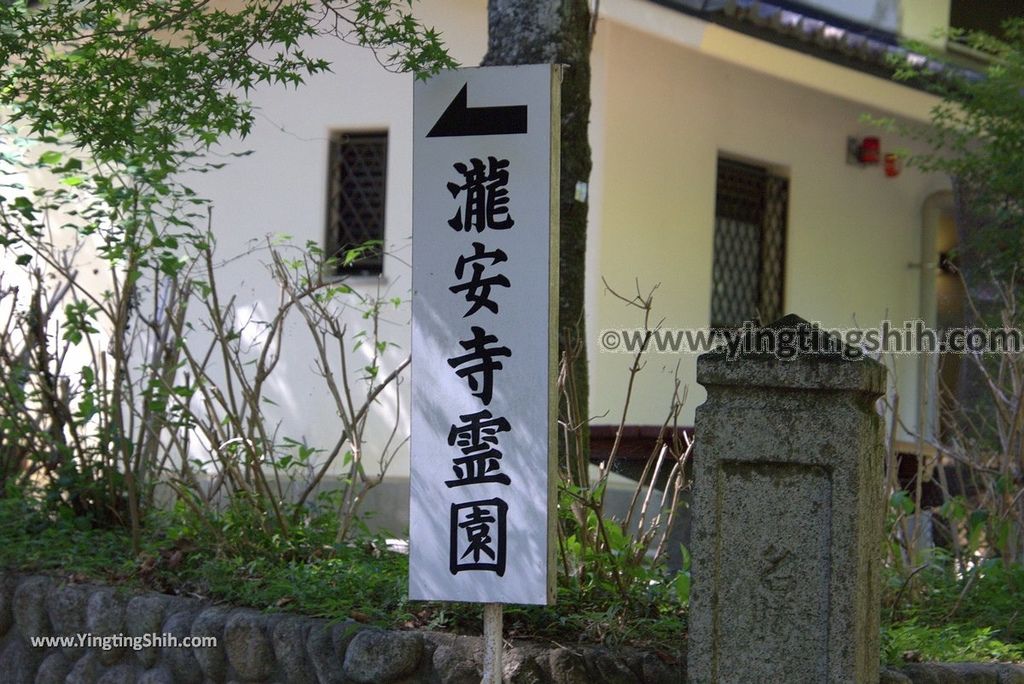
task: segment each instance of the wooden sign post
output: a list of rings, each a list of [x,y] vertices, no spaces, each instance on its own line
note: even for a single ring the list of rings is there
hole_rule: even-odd
[[[559,66],[486,67],[448,71],[414,87],[412,406],[410,531],[410,599],[484,602],[487,632],[497,631],[497,642],[488,642],[492,674],[500,682],[501,603],[546,604],[553,602],[555,498],[556,342],[558,247],[558,192]]]

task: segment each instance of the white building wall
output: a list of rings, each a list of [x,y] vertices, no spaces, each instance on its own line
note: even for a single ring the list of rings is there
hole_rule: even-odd
[[[591,215],[588,249],[587,324],[592,379],[591,412],[602,423],[618,423],[629,357],[600,352],[597,334],[602,328],[635,326],[638,318],[603,291],[602,277],[622,291],[659,284],[654,304],[666,327],[705,327],[709,316],[716,158],[720,152],[782,167],[791,179],[784,309],[831,326],[874,325],[884,318],[901,321],[918,318],[920,273],[907,264],[919,261],[921,208],[926,198],[946,183],[911,171],[889,180],[878,166],[866,169],[845,165],[846,136],[879,132],[859,122],[874,94],[883,105],[907,104],[902,112],[924,113],[923,96],[892,84],[754,41],[638,0],[606,0],[609,19],[600,21],[593,57],[593,77]],[[242,253],[269,234],[288,233],[296,245],[325,239],[328,140],[331,130],[389,130],[385,277],[352,279],[349,283],[370,294],[380,286],[388,295],[409,299],[412,81],[409,76],[384,73],[368,51],[335,42],[317,41],[307,51],[332,59],[335,73],[313,76],[299,90],[261,89],[252,96],[259,109],[253,134],[229,148],[255,151],[196,181],[197,190],[214,201],[213,227],[222,257]],[[313,370],[313,349],[304,331],[295,326],[285,339],[286,352],[272,387],[284,423],[281,434],[319,446],[332,445],[341,429],[324,385]],[[432,0],[416,5],[424,22],[441,30],[456,60],[475,66],[486,50],[486,8],[483,0]],[[660,424],[666,410],[675,363],[691,391],[682,422],[688,425],[704,393],[694,383],[695,357],[652,356],[642,375],[628,423]],[[241,303],[268,313],[277,295],[257,255],[226,264],[220,281]],[[382,336],[399,346],[384,357],[382,374],[399,364],[408,352],[409,306],[386,312]],[[398,413],[405,427],[409,396],[404,384],[398,395],[390,393],[376,405],[369,441],[381,439]],[[897,376],[906,407],[915,404],[915,361],[902,359]],[[405,450],[390,472],[399,479],[409,472]],[[665,26],[678,26],[678,43],[664,38]],[[844,90],[843,78],[860,102],[835,95]],[[749,46],[767,50],[752,67]],[[896,142],[882,134],[885,151]],[[400,495],[390,505],[405,506]]]
[[[366,296],[399,297],[404,302],[399,308],[386,307],[381,318],[381,338],[394,344],[381,358],[381,377],[392,371],[409,353],[411,226],[412,77],[384,71],[370,51],[331,39],[321,39],[308,44],[307,54],[325,57],[333,63],[333,73],[311,76],[299,89],[261,88],[250,96],[258,110],[252,134],[223,151],[253,151],[247,156],[230,160],[224,168],[196,179],[195,188],[214,203],[213,226],[219,256],[225,259],[263,246],[268,235],[287,234],[291,244],[302,247],[309,240],[325,244],[329,139],[332,131],[388,131],[388,148],[384,276],[353,277],[345,282]],[[342,429],[326,385],[314,368],[315,347],[297,316],[285,338],[283,358],[274,373],[269,393],[280,407],[266,409],[282,418],[280,434],[321,448],[333,445]],[[465,65],[476,65],[486,50],[486,4],[475,0],[434,0],[416,5],[423,22],[441,29],[454,58]],[[223,267],[218,281],[236,298],[242,311],[257,307],[257,318],[270,316],[277,302],[277,292],[265,267],[266,252],[260,249]],[[384,443],[397,419],[401,424],[400,436],[407,434],[408,388],[404,381],[397,391],[385,391],[373,408],[366,438],[369,445]],[[401,449],[389,472],[408,476],[408,449]],[[366,325],[356,309],[348,320],[351,335]],[[372,456],[365,463],[369,473],[378,470]],[[368,362],[369,344],[359,350]]]

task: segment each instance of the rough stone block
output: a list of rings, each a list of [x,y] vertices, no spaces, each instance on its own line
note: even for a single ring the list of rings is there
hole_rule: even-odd
[[[534,645],[526,643],[521,643],[512,648],[505,651],[502,664],[504,681],[510,684],[541,684],[551,681],[551,674],[548,670],[549,664],[545,649],[540,649]]]
[[[346,651],[344,661],[344,670],[347,677],[361,684],[385,684],[396,681],[412,673],[417,667],[423,648],[422,638],[417,634],[405,632],[387,632],[379,630],[364,630],[355,635]]]
[[[1024,666],[1020,665],[999,665],[998,684],[1024,684]]]
[[[271,640],[275,656],[282,679],[285,684],[317,684],[316,675],[306,653],[305,647],[311,626],[309,620],[293,616],[284,618],[275,625],[271,634]]]
[[[165,606],[169,603],[167,597],[156,594],[144,594],[133,598],[128,602],[125,612],[125,626],[126,634],[134,638],[141,638],[148,634],[160,634],[164,621]],[[143,668],[151,668],[157,661],[159,652],[156,646],[146,646],[135,651],[135,656]]]
[[[119,636],[125,634],[125,608],[126,600],[113,589],[102,589],[94,591],[89,597],[86,606],[86,624],[88,632],[93,636],[101,638]],[[112,647],[98,650],[98,656],[102,664],[109,666],[119,661],[127,651],[124,647]]]
[[[1006,664],[986,663],[914,663],[902,667],[902,673],[914,684],[1014,684],[1024,681],[1024,667]]]
[[[441,684],[476,684],[481,681],[481,668],[472,660],[466,658],[455,648],[451,646],[440,645],[435,648],[432,658],[432,664],[434,671],[440,679]]]
[[[341,684],[346,681],[342,666],[343,661],[336,649],[332,637],[330,626],[326,622],[321,622],[310,629],[306,645],[307,654],[320,684]]]
[[[552,679],[560,684],[590,684],[590,676],[587,672],[586,663],[582,655],[573,649],[563,648],[556,648],[549,653],[549,667],[552,673]]]
[[[27,641],[19,638],[11,638],[0,653],[0,671],[4,684],[32,684],[35,679],[37,670],[45,654],[39,649],[34,649],[30,647]]]
[[[227,669],[227,657],[225,653],[225,645],[224,632],[226,622],[231,611],[228,607],[210,607],[198,614],[191,626],[191,634],[193,638],[214,637],[217,641],[218,647],[192,647],[193,654],[207,678],[214,681],[222,681],[225,677]]]
[[[685,681],[685,675],[681,665],[673,666],[666,663],[656,656],[651,654],[645,654],[641,660],[642,674],[642,679],[645,684],[676,684]]]
[[[147,670],[142,673],[137,680],[137,684],[176,684],[173,676],[167,668],[160,667]]]
[[[633,684],[639,680],[638,676],[622,661],[603,649],[589,649],[583,654],[589,676],[589,681],[604,684]]]
[[[104,672],[104,668],[99,660],[97,653],[89,651],[75,663],[65,681],[65,684],[97,684],[97,681]]]
[[[169,670],[173,680],[177,684],[200,684],[203,680],[203,673],[191,649],[180,648],[161,649],[160,658],[160,663]],[[163,631],[173,636],[180,642],[191,635],[191,625],[197,613],[193,608],[172,613],[164,621]]]
[[[47,611],[54,634],[69,636],[74,636],[88,631],[86,620],[86,606],[89,599],[91,587],[84,585],[65,585],[55,590],[49,595],[47,603]],[[73,660],[79,658],[84,652],[84,647],[72,646],[62,646],[63,652]]]
[[[71,670],[73,661],[61,651],[57,650],[51,652],[45,657],[40,665],[34,680],[35,684],[63,684]]]
[[[98,679],[96,684],[125,684],[129,682],[135,682],[138,678],[139,674],[138,665],[134,662],[129,660],[114,666],[106,670]]]
[[[262,616],[258,613],[246,610],[234,611],[226,623],[224,630],[224,648],[229,662],[243,679],[254,681],[265,679],[273,672],[274,665],[273,648],[270,639],[265,631]]]
[[[14,620],[22,636],[27,639],[38,636],[48,635],[50,631],[49,619],[46,609],[46,599],[52,588],[52,582],[48,577],[34,576],[22,580],[14,591],[12,604]]]
[[[911,680],[903,673],[897,670],[886,668],[881,668],[879,676],[879,684],[911,684]]]
[[[850,361],[839,355],[798,354],[792,361],[761,353],[735,358],[713,352],[698,359],[698,381],[708,389],[708,400],[697,409],[692,547],[693,583],[689,621],[688,679],[691,684],[783,682],[850,684],[878,681],[882,514],[882,422],[873,404],[885,389],[885,367],[869,359]],[[772,328],[805,328],[809,335],[822,335],[797,317],[786,317]]]

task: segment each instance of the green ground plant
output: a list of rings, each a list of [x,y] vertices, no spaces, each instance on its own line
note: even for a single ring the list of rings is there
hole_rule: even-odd
[[[938,454],[933,460],[921,456],[912,489],[904,491],[891,476],[888,491],[891,501],[886,606],[893,620],[886,652],[893,658],[905,651],[927,659],[946,642],[949,659],[996,657],[1020,659],[1021,578],[1024,561],[1024,353],[1011,349],[999,354],[967,353],[961,357],[957,389],[942,386],[939,397],[946,420],[940,435],[920,435]],[[979,59],[967,68],[957,65],[934,67],[946,57],[927,45],[911,44],[909,53],[894,62],[897,78],[924,87],[940,97],[926,125],[884,119],[877,122],[925,144],[927,151],[908,155],[908,165],[948,175],[952,182],[958,247],[950,257],[967,298],[964,325],[1024,330],[1021,278],[1024,255],[1022,202],[1024,198],[1024,98],[1024,17],[1005,21],[1000,37],[977,31],[951,31],[941,37],[970,48]],[[927,511],[922,506],[922,485],[928,476],[943,494],[944,503]],[[922,543],[925,515],[934,529],[938,549]],[[894,420],[890,434],[916,432]],[[890,466],[895,465],[895,452],[890,444]],[[890,415],[896,416],[894,399]]]
[[[380,357],[394,351],[377,334],[376,317],[395,302],[388,297],[359,298],[345,283],[323,277],[334,261],[357,258],[357,252],[328,256],[307,245],[296,251],[275,243],[259,247],[281,293],[280,306],[259,324],[259,345],[245,345],[233,301],[219,290],[208,205],[182,182],[179,172],[216,171],[202,156],[223,136],[246,134],[254,120],[244,92],[264,82],[298,83],[329,66],[302,53],[301,40],[322,32],[377,48],[384,62],[422,75],[450,64],[434,33],[411,20],[400,2],[298,3],[248,2],[236,12],[211,12],[201,0],[84,3],[56,0],[31,9],[23,2],[0,3],[0,101],[4,139],[0,168],[7,180],[0,191],[0,238],[21,279],[0,281],[0,539],[0,567],[193,594],[273,610],[288,610],[390,626],[479,631],[479,606],[408,602],[407,558],[361,524],[358,503],[375,481],[364,466],[368,457],[386,461],[396,445],[366,445],[361,438],[369,404],[395,383],[405,364],[385,375]],[[664,563],[671,530],[688,483],[687,464],[693,445],[677,426],[685,391],[676,385],[659,438],[624,517],[612,517],[605,502],[633,389],[643,365],[642,350],[632,361],[615,447],[595,477],[585,467],[560,473],[558,606],[508,609],[505,622],[509,636],[645,645],[679,658],[689,593],[688,566],[671,574]],[[893,661],[915,651],[921,658],[1020,658],[1021,567],[1005,560],[994,525],[1021,503],[1017,490],[994,488],[1006,508],[946,510],[966,550],[954,563],[938,554],[893,576],[887,595],[886,657]],[[338,410],[340,432],[335,445],[314,445],[276,432],[263,407],[275,399],[265,389],[280,355],[285,321],[294,321],[318,342],[314,361]],[[568,399],[560,427],[572,453],[585,453],[586,420]],[[335,306],[343,301],[366,312],[367,327],[357,333],[338,326]],[[340,463],[344,484],[335,494],[316,494],[323,474]],[[85,283],[82,256],[102,265],[99,293]],[[651,295],[621,298],[651,326]],[[371,362],[346,367],[346,354],[359,344],[372,348]],[[563,396],[574,396],[571,350],[563,361]],[[202,346],[186,344],[182,332],[199,329]],[[907,592],[908,575],[922,580],[921,588]],[[196,458],[189,445],[199,437],[203,456]],[[71,365],[77,351],[89,361]]]
[[[952,571],[955,566],[949,554],[939,548],[930,563],[919,571],[919,594],[909,597],[906,578],[896,570],[888,567],[883,595],[883,661],[894,665],[909,661],[1024,661],[1024,569],[1018,565],[1007,566],[997,559],[990,559],[965,577]]]
[[[351,619],[393,629],[427,628],[479,635],[482,608],[477,604],[410,602],[407,597],[408,557],[391,549],[387,538],[363,529],[341,544],[334,543],[338,521],[332,514],[310,521],[302,536],[262,535],[246,519],[252,510],[225,511],[212,529],[209,518],[198,519],[184,506],[159,513],[145,525],[141,553],[131,552],[129,532],[120,528],[99,529],[71,516],[58,517],[40,508],[37,500],[12,495],[0,500],[0,569],[53,573],[72,581],[103,581],[127,587],[193,595],[271,611],[290,611],[337,620]],[[630,604],[647,606],[641,611],[624,607],[616,592],[573,587],[563,582],[558,589],[558,604],[548,607],[507,607],[504,626],[509,637],[568,642],[629,644],[658,650],[668,660],[679,659],[685,620],[671,585],[636,586]]]
[[[101,527],[122,526],[130,530],[133,550],[141,551],[144,524],[162,486],[187,505],[207,508],[225,495],[254,508],[250,521],[287,537],[293,525],[281,497],[282,479],[314,458],[348,460],[350,486],[337,504],[343,537],[354,518],[359,494],[373,484],[361,467],[359,439],[366,414],[349,396],[339,410],[344,430],[337,446],[311,446],[277,434],[265,418],[266,380],[277,361],[285,318],[291,313],[333,343],[352,346],[356,332],[331,327],[331,306],[352,291],[308,274],[354,256],[313,254],[316,264],[286,259],[285,248],[269,250],[268,265],[287,299],[262,326],[262,351],[253,354],[243,343],[233,299],[218,298],[209,205],[188,186],[189,175],[214,171],[221,165],[207,157],[221,139],[246,136],[255,121],[249,91],[263,85],[299,86],[307,76],[329,70],[328,61],[305,54],[302,42],[324,34],[372,49],[384,66],[425,76],[451,64],[436,33],[418,23],[401,0],[356,0],[352,2],[246,2],[223,8],[201,0],[25,3],[0,2],[0,241],[6,266],[0,284],[0,489],[34,489],[54,515],[71,515]],[[360,388],[367,403],[396,378],[369,376]],[[204,439],[210,462],[193,464],[191,435]],[[378,313],[382,304],[364,299],[356,304]],[[379,353],[371,319],[366,341]],[[213,482],[201,482],[196,472],[211,469]],[[205,349],[186,341],[206,335]]]

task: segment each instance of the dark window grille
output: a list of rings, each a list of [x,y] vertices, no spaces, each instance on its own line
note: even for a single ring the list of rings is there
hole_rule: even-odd
[[[788,180],[772,174],[765,168],[721,158],[718,162],[712,282],[711,325],[717,328],[735,328],[747,321],[772,322],[782,316],[785,243],[785,230],[787,218]]]
[[[1001,38],[1006,38],[1002,25],[1006,20],[1022,15],[1020,0],[986,0],[982,3],[975,0],[952,0],[950,7],[949,25],[954,28],[970,30],[979,30]],[[963,42],[963,38],[953,37],[956,42]]]
[[[328,204],[328,254],[339,259],[338,274],[381,274],[383,261],[381,246],[376,245],[347,265],[342,264],[347,251],[360,247],[368,241],[382,241],[384,236],[387,152],[387,132],[372,133],[338,133],[331,135]]]

